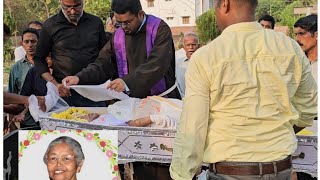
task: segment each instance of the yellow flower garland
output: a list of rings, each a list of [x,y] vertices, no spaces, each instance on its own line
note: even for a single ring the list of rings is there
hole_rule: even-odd
[[[84,119],[78,117],[82,115],[88,114],[88,111],[82,108],[81,108],[72,107],[62,112],[58,113],[53,113],[52,112],[51,117],[57,119],[72,120],[80,122],[88,122],[86,121],[88,120]]]

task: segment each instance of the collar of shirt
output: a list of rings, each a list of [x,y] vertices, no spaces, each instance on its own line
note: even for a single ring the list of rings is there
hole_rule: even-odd
[[[256,21],[254,22],[247,22],[239,23],[231,25],[224,29],[224,30],[221,34],[228,32],[237,31],[242,31],[240,30],[247,31],[252,31],[263,30],[262,26],[257,22]]]
[[[311,64],[311,65],[318,61],[318,59],[315,60],[309,63]]]
[[[27,63],[31,65],[32,67],[32,65],[29,61],[26,56],[22,59],[22,63]]]
[[[146,14],[144,14],[143,22],[141,24],[139,28],[136,33],[138,33],[142,28],[146,21]]]
[[[57,16],[57,22],[69,22],[67,18],[62,11],[63,10],[60,10]],[[80,22],[86,19],[87,17],[87,13],[84,11],[83,11],[80,18],[79,22]]]

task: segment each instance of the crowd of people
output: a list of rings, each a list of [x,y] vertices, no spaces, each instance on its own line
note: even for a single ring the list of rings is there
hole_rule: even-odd
[[[312,126],[313,121],[317,116],[317,15],[310,15],[299,19],[294,25],[295,41],[282,33],[274,32],[275,20],[271,15],[264,15],[257,21],[254,16],[258,0],[215,0],[215,12],[218,28],[222,32],[220,36],[201,48],[198,36],[195,32],[185,33],[183,40],[183,49],[175,51],[171,31],[166,22],[155,16],[147,14],[143,11],[139,0],[113,0],[111,6],[112,12],[107,22],[107,33],[100,18],[84,11],[84,0],[61,0],[61,10],[44,22],[32,21],[23,32],[21,45],[15,49],[15,61],[10,70],[8,92],[4,92],[4,111],[16,115],[10,121],[20,122],[22,128],[41,129],[39,123],[34,121],[28,110],[28,96],[36,95],[41,109],[46,110],[44,97],[47,92],[47,82],[53,83],[58,90],[59,94],[70,106],[83,107],[101,107],[108,106],[108,102],[93,102],[68,87],[72,85],[85,85],[102,84],[111,78],[111,82],[106,88],[125,93],[132,97],[143,98],[155,95],[184,100],[182,116],[178,123],[171,164],[141,163],[134,163],[135,179],[171,179],[192,179],[203,162],[210,164],[208,179],[255,179],[268,176],[274,179],[289,179],[292,167],[291,156],[296,148],[295,133],[307,126]],[[4,34],[10,34],[10,29],[4,24]]]

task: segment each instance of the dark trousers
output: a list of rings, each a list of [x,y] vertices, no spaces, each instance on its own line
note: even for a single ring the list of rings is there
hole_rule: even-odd
[[[153,163],[135,162],[134,164],[133,162],[134,170],[134,180],[171,180],[169,169],[170,164]]]
[[[67,102],[69,106],[80,107],[106,107],[106,102],[104,101],[99,102],[95,102],[82,96],[75,91],[73,90],[71,90],[71,92],[72,96],[68,97],[63,97],[63,99]]]

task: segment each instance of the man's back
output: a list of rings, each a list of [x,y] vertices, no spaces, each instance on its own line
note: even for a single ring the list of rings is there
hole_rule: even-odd
[[[315,105],[317,101],[317,88],[310,72],[310,67],[307,59],[296,42],[282,34],[268,30],[264,30],[257,22],[234,24],[225,29],[221,35],[211,43],[195,52],[191,59],[185,80],[191,84],[187,87],[184,108],[185,112],[192,111],[193,113],[182,113],[183,122],[188,122],[187,129],[193,131],[208,133],[205,142],[203,162],[212,162],[226,161],[265,162],[284,159],[295,151],[297,145],[292,127],[301,114],[299,123],[311,124],[317,110]],[[208,127],[204,126],[205,119],[209,119]],[[203,108],[208,103],[209,109]],[[201,147],[199,152],[193,152],[201,154]]]

